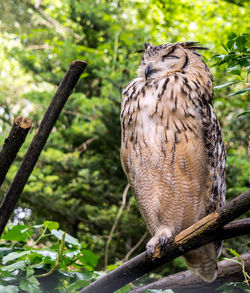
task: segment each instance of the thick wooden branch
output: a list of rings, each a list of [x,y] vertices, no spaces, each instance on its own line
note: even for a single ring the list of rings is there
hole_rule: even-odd
[[[163,250],[161,258],[153,259],[147,256],[146,252],[140,254],[133,258],[103,277],[99,279],[80,291],[80,293],[100,293],[98,292],[107,293],[112,292],[122,287],[128,283],[157,268],[171,260],[182,255],[191,250],[195,249],[215,240],[222,240],[232,236],[232,233],[227,229],[222,227],[226,224],[248,211],[250,207],[250,189],[228,203],[218,212],[213,213],[202,219],[198,222],[180,233],[176,236],[173,242],[166,245]],[[250,230],[249,220],[247,222],[247,229],[244,234],[248,234]],[[240,228],[242,233],[244,229]],[[237,234],[238,237],[241,234]]]
[[[145,286],[137,288],[129,292],[138,293],[144,293],[146,289],[172,289],[176,293],[211,293],[215,293],[217,288],[226,283],[237,281],[244,281],[244,277],[242,272],[242,268],[240,264],[233,262],[229,260],[225,260],[218,263],[218,274],[217,278],[214,282],[210,283],[205,283],[202,279],[195,275],[190,271],[181,272],[161,279]],[[250,251],[241,256],[245,264],[245,270],[250,272]]]
[[[0,186],[1,186],[11,165],[16,157],[17,154],[19,150],[24,142],[29,131],[32,125],[32,121],[28,118],[24,118],[24,119],[20,116],[19,116],[14,119],[14,121],[13,125],[8,136],[5,140],[4,144],[0,152]]]
[[[59,86],[55,95],[52,100],[30,145],[19,169],[4,199],[0,208],[0,237],[10,217],[21,194],[24,187],[27,182],[29,177],[33,170],[41,152],[48,138],[50,133],[56,122],[62,110],[65,103],[72,92],[76,84],[85,68],[87,63],[83,61],[75,60],[77,61],[73,61]]]

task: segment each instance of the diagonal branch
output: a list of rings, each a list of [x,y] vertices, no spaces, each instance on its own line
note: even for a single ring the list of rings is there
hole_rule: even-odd
[[[244,277],[242,271],[242,266],[238,263],[233,261],[238,260],[234,258],[231,260],[223,260],[218,263],[218,274],[217,278],[214,282],[210,283],[205,283],[202,279],[195,275],[189,270],[172,275],[151,283],[142,287],[137,288],[129,292],[138,293],[142,293],[146,292],[146,289],[172,289],[176,293],[206,293],[217,292],[217,288],[225,283],[229,282],[240,281],[244,281]],[[250,252],[241,255],[241,257],[244,262],[246,270],[250,271]]]
[[[147,236],[148,234],[148,232],[146,231],[139,240],[128,252],[122,260],[122,262],[124,262],[128,260],[130,256],[143,242]]]
[[[239,233],[236,228],[236,235],[232,235],[232,232],[227,227],[223,228],[224,225],[248,211],[250,207],[250,189],[249,189],[228,203],[217,212],[211,214],[201,220],[187,229],[178,234],[175,238],[173,242],[168,244],[163,249],[162,257],[158,259],[152,259],[144,252],[138,255],[124,264],[80,291],[80,293],[85,293],[100,292],[105,293],[112,292],[122,287],[128,283],[149,272],[157,268],[171,260],[186,253],[191,250],[198,248],[210,242],[221,240],[249,233],[250,229],[250,222],[246,220],[246,223],[240,223]],[[233,225],[233,229],[235,232],[235,228]],[[245,225],[245,229],[241,227]]]
[[[87,63],[83,61],[77,60],[73,61],[58,88],[55,95],[52,100],[31,143],[12,183],[9,188],[0,208],[0,237],[11,215],[27,181],[34,168],[37,161],[45,145],[50,133],[56,122],[68,98],[72,92],[76,84],[85,68]]]
[[[7,139],[5,141],[1,151],[0,152],[0,186],[1,186],[11,165],[15,159],[18,152],[24,142],[29,131],[32,125],[32,121],[30,119],[26,118],[23,119],[20,115],[14,119],[14,122],[10,132]]]

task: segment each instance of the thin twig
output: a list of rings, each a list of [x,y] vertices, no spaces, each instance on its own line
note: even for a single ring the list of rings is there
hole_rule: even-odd
[[[146,231],[139,240],[128,252],[122,260],[122,262],[126,262],[130,256],[143,242],[148,234],[148,232]]]
[[[24,0],[24,1],[28,7],[29,7],[35,12],[44,20],[44,24],[54,29],[66,39],[66,37],[67,33],[72,35],[76,38],[80,40],[82,39],[82,36],[76,33],[71,29],[63,26],[62,24],[52,17],[46,13],[45,12],[45,11],[38,6],[34,5],[29,1],[28,0]]]
[[[90,138],[85,141],[78,147],[77,146],[77,150],[80,154],[81,156],[87,149],[89,144],[90,144],[97,139],[97,137],[93,137],[91,138]]]
[[[108,264],[108,260],[109,246],[112,239],[113,234],[118,223],[118,222],[123,210],[126,203],[126,198],[128,190],[129,190],[130,184],[128,183],[125,188],[122,197],[122,203],[116,216],[114,223],[112,227],[106,243],[105,250],[105,268],[107,268]]]

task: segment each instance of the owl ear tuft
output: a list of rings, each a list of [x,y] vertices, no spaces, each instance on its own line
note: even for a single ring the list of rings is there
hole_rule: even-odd
[[[146,50],[153,47],[151,43],[150,42],[146,42],[144,45],[145,49]]]
[[[197,50],[208,50],[208,48],[201,46],[197,45],[200,43],[198,42],[182,42],[184,43],[179,43],[185,48]]]

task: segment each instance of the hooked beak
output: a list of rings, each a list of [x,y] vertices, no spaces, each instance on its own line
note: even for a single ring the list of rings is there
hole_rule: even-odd
[[[146,66],[145,73],[145,79],[147,80],[151,74],[152,75],[154,73],[158,72],[159,70],[160,69],[155,69],[152,67],[152,63],[150,63]]]
[[[145,73],[145,79],[147,80],[150,75],[152,70],[151,63],[150,63],[146,66]]]

